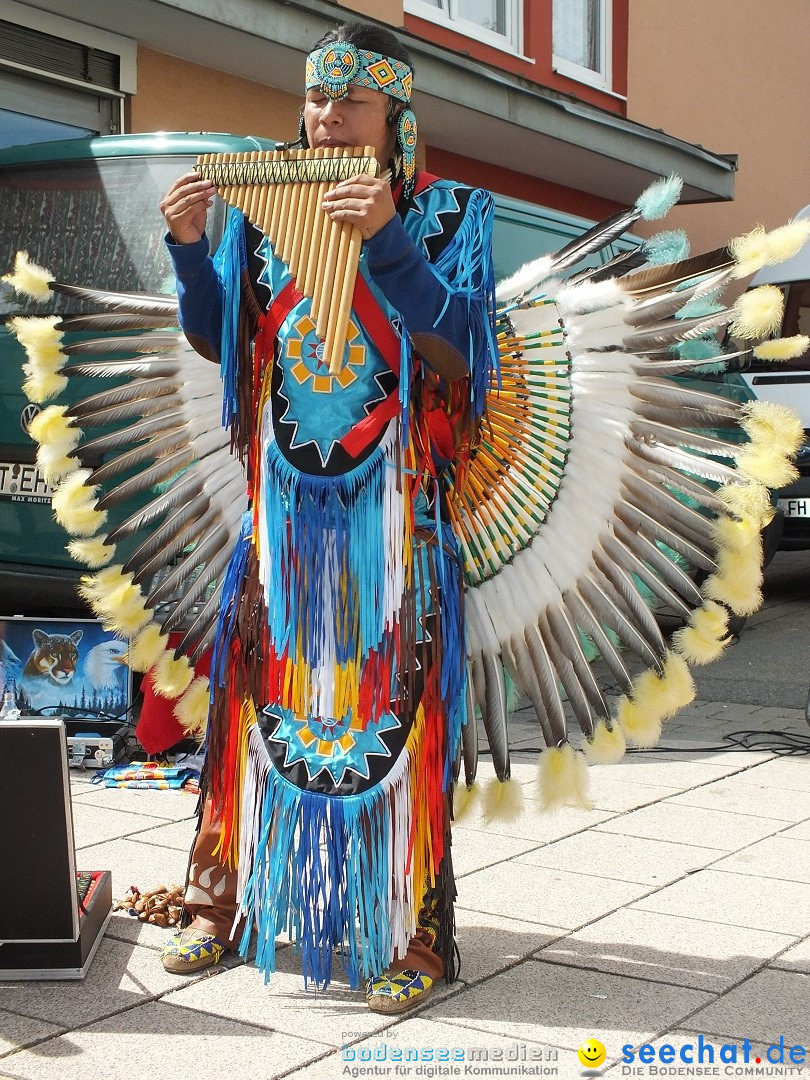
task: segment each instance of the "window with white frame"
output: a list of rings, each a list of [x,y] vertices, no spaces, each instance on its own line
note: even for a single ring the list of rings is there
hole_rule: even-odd
[[[445,26],[489,44],[518,53],[522,53],[522,18],[523,0],[405,0],[405,10],[436,24]]]
[[[552,50],[554,70],[559,73],[600,88],[611,89],[611,66],[610,62],[612,41],[611,22],[611,0],[553,0]]]

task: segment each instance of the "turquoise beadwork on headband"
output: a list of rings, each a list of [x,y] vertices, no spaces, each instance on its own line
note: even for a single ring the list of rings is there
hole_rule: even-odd
[[[413,79],[411,68],[406,63],[366,49],[359,49],[347,42],[333,42],[309,54],[306,63],[306,90],[320,88],[330,99],[337,100],[347,96],[349,84],[357,85],[380,91],[404,102],[410,101]]]

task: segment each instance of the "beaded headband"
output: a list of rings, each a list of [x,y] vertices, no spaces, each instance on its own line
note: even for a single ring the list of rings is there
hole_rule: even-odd
[[[406,63],[366,49],[359,49],[347,42],[333,42],[310,53],[306,62],[306,90],[318,88],[332,100],[338,100],[347,96],[349,84],[353,84],[380,91],[404,102],[410,102],[413,79],[412,70]]]

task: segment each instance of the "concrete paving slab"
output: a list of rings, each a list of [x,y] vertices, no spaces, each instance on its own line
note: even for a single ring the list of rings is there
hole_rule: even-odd
[[[136,834],[131,837],[134,842],[176,849],[182,851],[187,855],[190,851],[196,830],[197,820],[195,816],[194,818],[163,824],[154,827],[149,831]]]
[[[805,792],[810,792],[810,758],[806,757],[779,757],[759,765],[745,773],[744,777],[747,781],[761,786],[765,785]]]
[[[547,843],[584,830],[615,817],[612,812],[597,810],[584,810],[566,807],[553,812],[541,811],[532,799],[526,798],[522,815],[511,821],[496,821],[486,825],[482,815],[480,798],[476,800],[469,812],[463,816],[453,831],[470,830],[487,834],[495,847],[498,841],[492,838],[509,837],[531,841],[535,844]]]
[[[455,906],[457,942],[461,958],[460,978],[466,983],[473,983],[509,967],[570,932],[566,929],[488,913]]]
[[[308,1039],[335,1048],[373,1034],[390,1023],[390,1017],[369,1011],[363,990],[352,991],[336,957],[335,979],[326,991],[305,990],[299,958],[289,947],[278,954],[278,968],[266,985],[263,976],[252,964],[224,972],[219,978],[193,984],[170,993],[163,1000],[168,1004],[178,1005],[197,1013],[210,1014]],[[440,980],[431,994],[431,1001],[461,990],[461,983],[449,986]]]
[[[808,1045],[808,1017],[810,1013],[810,979],[800,973],[771,969],[766,969],[753,976],[742,984],[696,1013],[689,1019],[689,1028],[709,1033],[725,1034],[771,1044],[784,1035],[786,1044],[793,1045],[798,1042]]]
[[[39,1019],[21,1015],[4,1009],[0,1009],[0,1059],[18,1050],[60,1034],[66,1029]]]
[[[428,1009],[424,1018],[475,1029],[483,1036],[490,1033],[523,1041],[536,1041],[575,1050],[588,1038],[599,1032],[600,1041],[639,1042],[678,1022],[713,997],[703,991],[531,960]]]
[[[36,1019],[40,1019],[67,1029],[78,1027],[140,1004],[177,988],[177,977],[166,973],[151,950],[105,937],[102,941],[85,979],[80,981],[38,981],[0,984],[0,1007]],[[217,977],[219,969],[210,969],[198,977]]]
[[[645,885],[579,874],[511,861],[470,875],[463,880],[459,901],[469,907],[497,915],[573,929],[639,898],[650,890]]]
[[[806,939],[785,952],[775,959],[770,966],[791,971],[798,971],[810,975],[810,937]]]
[[[744,773],[735,775],[708,785],[685,792],[672,798],[674,803],[728,811],[737,814],[773,818],[788,822],[800,822],[810,817],[810,792],[798,791],[759,782],[755,784],[754,779]]]
[[[597,809],[617,813],[623,813],[633,809],[659,801],[672,795],[677,795],[680,790],[677,786],[636,783],[628,779],[617,779],[612,768],[594,767],[590,771],[590,792]]]
[[[810,840],[810,819],[783,831],[780,835],[790,838]]]
[[[133,1078],[166,1074],[179,1080],[220,1080],[224,1077],[259,1077],[263,1080],[271,1080],[322,1056],[327,1047],[311,1041],[159,1002],[153,1002],[109,1017],[82,1029],[0,1060],[0,1075],[25,1080],[128,1080]]]
[[[73,801],[90,805],[106,807],[110,809],[170,820],[179,820],[195,817],[196,796],[184,791],[147,789],[107,788],[91,785],[73,789]]]
[[[734,851],[780,830],[783,826],[782,822],[767,817],[746,816],[718,810],[713,810],[667,801],[641,808],[596,826],[596,830],[713,848],[724,851]]]
[[[698,868],[703,867],[717,860],[719,853],[713,849],[623,835],[621,842],[612,834],[589,830],[588,832],[569,837],[518,856],[514,861],[617,880],[659,886],[667,884]]]
[[[787,935],[765,931],[725,926],[695,918],[687,918],[625,908],[603,918],[545,947],[538,955],[539,959],[712,991],[719,992],[738,982],[785,949],[792,939]]]
[[[714,865],[716,869],[735,873],[752,875],[761,878],[776,878],[784,880],[810,883],[810,841],[776,835],[768,838],[719,861]]]
[[[805,935],[810,924],[810,886],[802,883],[757,878],[745,875],[729,873],[709,868],[643,898],[633,904],[634,908],[689,918],[698,915],[703,920],[745,928],[771,930],[797,937]]]
[[[480,831],[459,828],[452,831],[452,853],[454,873],[457,879],[482,868],[500,863],[517,855],[533,850],[538,845],[532,841],[506,836],[499,837],[497,843],[493,844],[491,837]]]
[[[641,751],[627,754],[618,764],[609,767],[610,779],[619,782],[627,781],[637,784],[675,787],[682,791],[711,782],[736,771],[737,767],[732,764],[710,763],[676,756],[654,752]]]
[[[160,820],[149,816],[133,814],[92,805],[77,799],[73,804],[74,837],[77,849],[119,838],[127,837],[151,829],[160,824]]]

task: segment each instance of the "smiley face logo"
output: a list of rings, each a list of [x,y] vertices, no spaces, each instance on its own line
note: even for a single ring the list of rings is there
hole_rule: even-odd
[[[590,1038],[580,1046],[577,1053],[580,1061],[586,1068],[597,1068],[604,1063],[606,1056],[606,1050],[603,1044],[596,1039]]]

